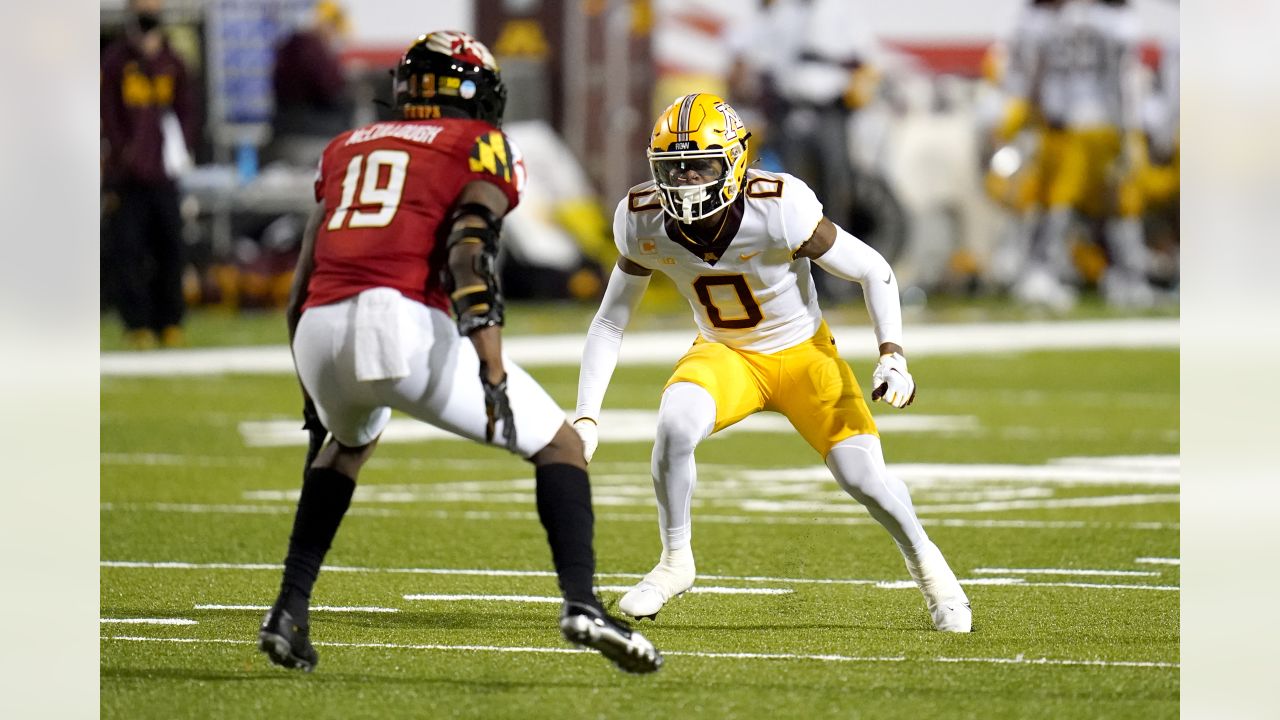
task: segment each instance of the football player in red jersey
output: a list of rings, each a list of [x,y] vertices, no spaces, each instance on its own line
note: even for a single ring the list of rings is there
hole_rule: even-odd
[[[397,119],[349,131],[333,139],[323,153],[316,182],[316,207],[309,220],[287,312],[290,340],[304,395],[304,419],[312,439],[278,599],[260,627],[259,646],[277,665],[311,671],[318,659],[309,639],[309,599],[322,562],[349,505],[359,471],[371,455],[393,408],[472,440],[504,447],[535,464],[537,510],[546,532],[563,597],[560,628],[566,640],[598,650],[625,672],[657,671],[663,660],[650,642],[604,611],[594,593],[593,515],[582,443],[551,396],[501,352],[503,302],[494,267],[503,216],[519,202],[526,177],[519,152],[500,129],[506,92],[490,50],[466,33],[447,31],[420,35],[401,58],[394,76]]]

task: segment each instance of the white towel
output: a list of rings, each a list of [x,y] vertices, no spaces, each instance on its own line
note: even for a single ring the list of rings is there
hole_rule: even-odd
[[[358,381],[368,381],[403,378],[411,374],[407,355],[410,350],[409,320],[405,305],[406,299],[397,291],[390,288],[372,288],[358,294],[355,318],[355,372]]]
[[[185,137],[180,123],[174,112],[170,111],[163,115],[161,124],[162,132],[162,157],[167,176],[172,179],[177,179],[186,174],[193,167],[193,161],[187,147]]]

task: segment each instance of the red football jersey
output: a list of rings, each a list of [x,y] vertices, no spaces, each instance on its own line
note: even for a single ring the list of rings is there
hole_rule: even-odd
[[[317,234],[314,253],[315,264],[304,308],[336,302],[373,287],[391,287],[412,299],[448,312],[451,306],[442,286],[442,272],[447,262],[445,243],[449,230],[445,223],[463,186],[474,180],[490,181],[505,191],[512,209],[518,204],[525,180],[525,171],[519,151],[503,133],[483,120],[447,119],[381,122],[344,133],[331,141],[322,155],[315,188],[317,202],[323,203],[325,211]]]

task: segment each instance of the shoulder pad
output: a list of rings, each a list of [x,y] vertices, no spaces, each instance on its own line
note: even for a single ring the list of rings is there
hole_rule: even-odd
[[[628,211],[634,213],[661,209],[661,204],[657,190],[651,182],[634,187],[628,194],[627,203]]]

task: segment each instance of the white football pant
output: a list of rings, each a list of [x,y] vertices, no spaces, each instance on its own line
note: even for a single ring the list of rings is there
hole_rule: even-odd
[[[454,321],[445,313],[399,295],[388,305],[384,287],[342,301],[305,310],[299,323],[293,345],[295,363],[304,387],[314,400],[321,420],[340,444],[357,447],[371,442],[384,430],[393,409],[463,437],[483,443],[487,419],[483,389],[479,377],[479,361],[471,341],[458,335]],[[527,373],[503,354],[519,454],[526,458],[546,447],[566,418],[559,406]],[[379,294],[378,312],[358,312],[361,298]],[[391,375],[383,379],[357,380],[357,356],[361,357],[361,375]],[[502,422],[495,427],[494,440],[500,447]]]

